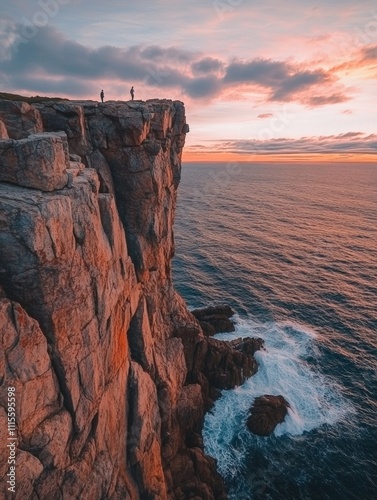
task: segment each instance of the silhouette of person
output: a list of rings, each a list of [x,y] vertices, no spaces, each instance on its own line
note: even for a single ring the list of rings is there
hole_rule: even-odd
[[[134,100],[134,96],[135,90],[134,92],[134,87],[132,86],[130,90],[130,92],[132,100]]]
[[[103,104],[104,101],[104,91],[102,90],[100,94],[100,97]]]

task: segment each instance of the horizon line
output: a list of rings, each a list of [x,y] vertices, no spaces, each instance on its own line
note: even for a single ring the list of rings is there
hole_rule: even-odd
[[[182,162],[227,162],[250,163],[254,162],[273,163],[313,163],[317,162],[326,163],[377,163],[377,154],[371,153],[361,153],[347,154],[346,157],[336,153],[309,153],[305,154],[295,153],[254,153],[249,155],[249,158],[245,158],[246,154],[209,152],[201,153],[188,152],[183,149]]]

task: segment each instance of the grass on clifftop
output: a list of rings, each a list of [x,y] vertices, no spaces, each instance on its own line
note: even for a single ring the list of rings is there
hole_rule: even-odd
[[[48,97],[34,96],[28,97],[22,96],[15,94],[0,92],[0,99],[2,99],[14,101],[21,101],[26,102],[30,104],[35,103],[47,101],[67,101],[68,99],[57,97]]]

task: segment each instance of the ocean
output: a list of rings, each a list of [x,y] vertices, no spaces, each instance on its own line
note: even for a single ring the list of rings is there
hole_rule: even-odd
[[[256,354],[259,365],[258,373],[235,390],[225,391],[206,417],[203,432],[206,453],[217,459],[218,469],[225,479],[230,499],[353,499],[364,500],[377,499],[377,164],[324,164],[184,163],[182,171],[175,226],[176,255],[173,262],[174,284],[191,308],[220,303],[230,304],[236,312],[236,331],[231,334],[220,334],[217,338],[263,337],[266,349]],[[244,424],[254,398],[264,394],[282,394],[292,406],[287,418],[270,437],[264,438],[251,435]]]

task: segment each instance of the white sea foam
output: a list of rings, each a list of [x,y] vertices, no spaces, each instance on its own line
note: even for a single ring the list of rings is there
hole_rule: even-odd
[[[265,341],[265,350],[258,351],[255,356],[259,364],[258,373],[252,377],[242,386],[230,391],[224,391],[222,396],[216,403],[212,411],[206,416],[203,433],[206,452],[217,459],[220,472],[228,478],[236,477],[243,465],[244,458],[250,447],[258,446],[263,447],[269,438],[260,438],[252,435],[247,429],[245,424],[248,412],[255,398],[263,394],[282,395],[289,402],[291,407],[284,422],[276,427],[273,437],[288,436],[294,439],[323,425],[333,425],[345,417],[352,408],[342,395],[339,388],[334,381],[317,372],[308,362],[308,359],[319,355],[315,342],[317,335],[313,330],[292,322],[276,323],[272,322],[261,324],[252,320],[245,320],[238,318],[236,330],[233,334],[223,334],[216,336],[225,340],[238,337],[262,337]]]

